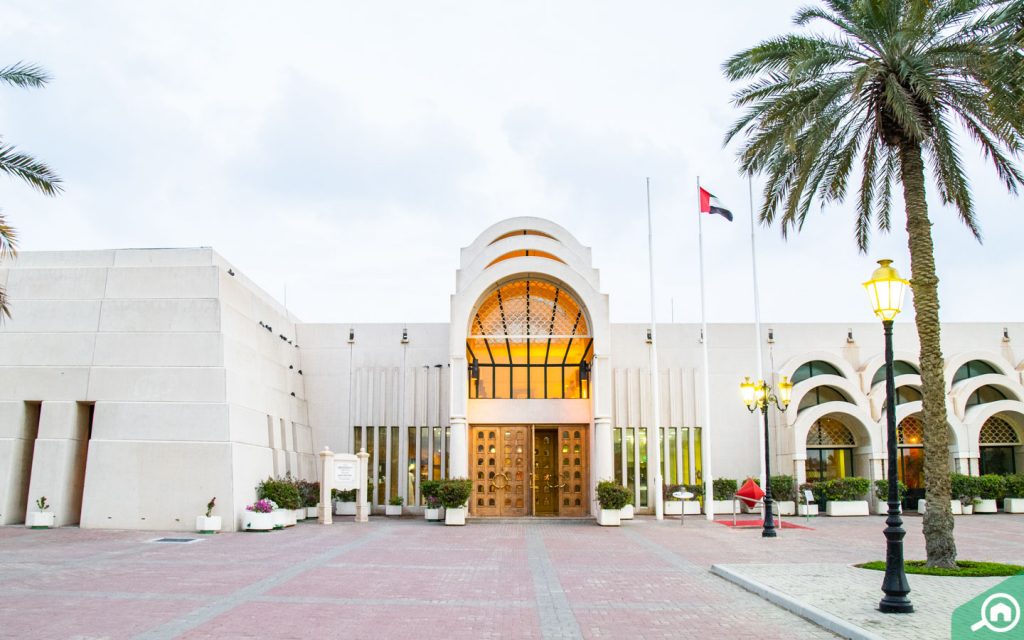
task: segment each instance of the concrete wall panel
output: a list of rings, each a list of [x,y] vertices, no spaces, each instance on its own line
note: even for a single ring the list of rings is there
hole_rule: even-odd
[[[11,366],[31,366],[35,367],[46,366],[87,366],[92,365],[96,334],[92,333],[0,333],[0,352],[3,364]]]
[[[213,248],[205,247],[197,247],[195,248],[139,249],[119,249],[114,252],[114,266],[125,267],[172,266],[180,267],[213,265]]]
[[[194,332],[211,331],[215,332],[220,330],[220,305],[216,299],[116,300],[108,300],[103,302],[99,323],[99,330],[105,332]]]
[[[165,298],[216,298],[218,294],[219,269],[213,266],[185,267],[177,266],[122,268],[111,269],[107,278],[106,298],[156,299]]]
[[[93,423],[93,438],[103,440],[193,441],[225,442],[229,440],[228,417],[228,406],[220,403],[150,402],[96,402]]]
[[[0,324],[0,333],[10,333],[27,332],[36,333],[59,332],[93,332],[97,330],[101,313],[101,302],[97,300],[20,300],[12,299],[9,304],[12,316]]]
[[[215,333],[95,333],[95,353],[93,364],[100,366],[171,367],[220,367],[224,365],[223,348],[223,335]]]
[[[75,299],[80,300],[103,298],[107,273],[107,268],[87,268],[18,268],[11,271],[7,284],[7,292],[11,299],[35,300]]]
[[[159,402],[224,402],[226,398],[225,370],[218,368],[178,368],[94,367],[89,382],[88,399],[98,401]]]
[[[20,367],[0,366],[0,400],[75,400],[85,398],[87,393],[89,374],[89,368],[61,367]]]

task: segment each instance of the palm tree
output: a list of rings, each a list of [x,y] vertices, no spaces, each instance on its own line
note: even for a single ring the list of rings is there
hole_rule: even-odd
[[[981,241],[968,181],[961,163],[958,137],[964,130],[981,148],[1009,192],[1016,193],[1024,178],[1014,162],[1022,150],[1024,87],[1020,47],[1010,45],[995,15],[1021,5],[1022,0],[826,0],[823,5],[801,8],[793,19],[798,26],[825,23],[825,33],[793,34],[767,40],[730,58],[723,66],[727,78],[749,83],[734,96],[734,103],[747,109],[726,136],[726,143],[741,134],[744,140],[739,156],[744,173],[767,175],[760,220],[768,226],[778,218],[783,235],[800,230],[814,199],[824,204],[843,202],[852,174],[859,174],[854,232],[860,251],[866,251],[872,227],[889,232],[892,192],[895,182],[902,184],[911,262],[913,296],[919,340],[923,397],[926,498],[929,506],[924,519],[928,566],[955,567],[956,552],[950,503],[947,420],[935,266],[925,190],[925,157],[943,203],[952,206],[973,235]]]
[[[0,172],[20,178],[45,195],[53,196],[61,191],[59,176],[46,165],[3,141],[0,136]],[[22,88],[42,88],[50,79],[41,67],[20,62],[0,69],[0,83]],[[14,257],[16,253],[16,231],[6,223],[5,216],[0,211],[0,261]],[[0,319],[10,316],[5,289],[0,286]]]

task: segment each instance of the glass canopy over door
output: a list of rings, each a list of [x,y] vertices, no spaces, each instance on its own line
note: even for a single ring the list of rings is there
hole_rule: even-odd
[[[467,346],[469,397],[477,399],[575,399],[588,398],[593,343],[585,313],[573,295],[559,285],[543,280],[531,278],[511,281],[497,286],[483,299],[472,317]]]

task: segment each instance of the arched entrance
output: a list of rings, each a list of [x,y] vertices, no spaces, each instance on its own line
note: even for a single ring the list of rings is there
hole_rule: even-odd
[[[481,299],[471,314],[466,342],[468,400],[501,403],[494,417],[503,424],[470,424],[469,429],[470,454],[469,469],[474,488],[469,507],[475,516],[521,516],[525,515],[582,516],[589,512],[589,424],[542,424],[529,419],[541,413],[557,419],[559,403],[589,399],[593,342],[585,309],[571,291],[554,280],[531,275],[519,277],[497,284]]]

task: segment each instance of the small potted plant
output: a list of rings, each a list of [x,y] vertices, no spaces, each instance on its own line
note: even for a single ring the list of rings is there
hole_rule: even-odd
[[[203,534],[213,534],[219,532],[222,527],[222,521],[221,516],[213,516],[212,513],[216,503],[216,498],[214,497],[207,503],[205,515],[196,516],[196,532]]]
[[[402,514],[403,499],[399,496],[393,496],[389,501],[389,505],[386,505],[385,512],[385,516],[401,516]]]
[[[273,512],[277,509],[277,505],[271,500],[263,498],[246,507],[246,512],[243,518],[243,531],[270,531],[275,529]]]
[[[28,513],[26,521],[26,527],[33,529],[45,529],[52,528],[55,523],[55,513],[48,511],[50,506],[47,502],[46,496],[41,496],[35,503],[37,510]]]
[[[874,513],[877,515],[888,515],[888,479],[880,479],[874,481]],[[897,481],[898,500],[902,503],[908,488],[903,482]],[[901,503],[899,511],[902,513],[902,505]]]
[[[425,503],[424,516],[427,521],[440,521],[444,519],[444,508],[441,503],[438,493],[440,486],[440,481],[430,480],[423,480],[420,487],[422,496]]]
[[[465,525],[467,509],[466,505],[472,492],[472,485],[469,479],[457,478],[442,482],[437,495],[445,509],[445,525]]]
[[[626,487],[613,480],[606,480],[598,483],[597,488],[597,495],[599,507],[597,518],[597,523],[602,526],[621,526],[621,510],[632,503],[633,493]]]
[[[305,509],[307,518],[317,518],[318,514],[317,510],[319,503],[321,486],[319,482],[300,481],[299,486]]]
[[[290,478],[276,479],[269,477],[256,486],[257,498],[263,498],[273,501],[277,506],[274,513],[275,523],[275,528],[284,528],[296,525],[296,511],[301,505],[298,489]]]
[[[1005,476],[1006,496],[1004,499],[1004,513],[1024,513],[1024,474],[1016,474],[1014,475]]]
[[[713,506],[715,514],[719,514],[732,513],[734,508],[733,498],[738,488],[737,480],[729,478],[715,478],[713,481]]]
[[[997,513],[998,509],[997,505],[997,501],[1002,499],[1006,493],[1006,486],[1003,476],[992,474],[987,474],[977,478],[978,486],[978,494],[979,500],[975,502],[974,512],[977,514],[984,514]]]
[[[335,515],[355,515],[356,509],[357,489],[344,490],[332,489],[332,497],[334,501]]]

